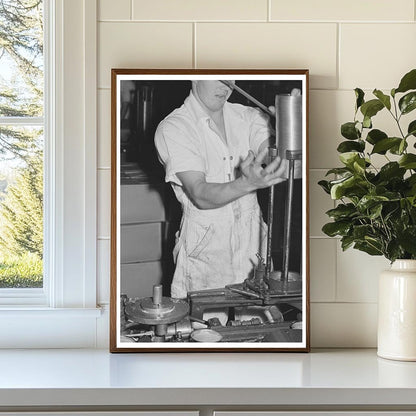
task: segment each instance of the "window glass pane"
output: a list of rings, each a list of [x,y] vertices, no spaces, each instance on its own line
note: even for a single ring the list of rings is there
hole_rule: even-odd
[[[41,116],[43,112],[43,74],[44,70],[43,47],[43,2],[39,0],[0,0],[0,116],[24,117],[29,116]]]
[[[0,288],[42,287],[43,283],[43,171],[43,128],[31,126],[22,127],[10,126],[0,126],[0,144],[2,137],[1,130],[6,131],[15,141],[14,147],[21,146],[23,150],[19,149],[20,157],[6,146],[0,146],[3,151],[0,156]]]

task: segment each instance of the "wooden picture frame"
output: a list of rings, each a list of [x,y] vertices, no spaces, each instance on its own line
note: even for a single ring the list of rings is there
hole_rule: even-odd
[[[111,259],[110,352],[309,352],[310,346],[309,283],[308,137],[309,70],[203,70],[113,69],[111,89],[112,155],[111,178]],[[249,192],[250,175],[258,175],[260,181],[268,180],[274,174],[280,178],[276,185]],[[263,160],[248,155],[248,149],[258,152],[267,136],[271,136],[271,146]],[[253,260],[257,245],[262,256]],[[231,198],[223,189],[235,191]],[[208,188],[200,188],[199,177]],[[198,194],[194,187],[204,190],[203,195]]]

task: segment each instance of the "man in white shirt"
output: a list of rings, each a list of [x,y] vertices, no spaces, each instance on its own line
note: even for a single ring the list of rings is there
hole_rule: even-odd
[[[267,117],[257,109],[227,102],[232,90],[220,81],[192,80],[192,90],[182,106],[175,110],[160,123],[155,134],[155,144],[166,171],[165,182],[170,182],[183,211],[180,229],[177,234],[174,256],[176,264],[171,290],[171,297],[184,298],[189,291],[218,288],[241,282],[249,276],[257,262],[256,253],[265,256],[267,228],[263,222],[255,190],[268,187],[282,181],[287,165],[279,157],[263,168],[262,164],[267,154],[270,143],[270,130]]]

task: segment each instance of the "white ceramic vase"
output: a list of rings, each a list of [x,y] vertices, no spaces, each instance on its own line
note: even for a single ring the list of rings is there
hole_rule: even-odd
[[[394,360],[409,361],[416,361],[416,260],[397,260],[392,264],[390,269],[382,272],[379,279],[378,323],[378,349],[377,353],[380,357]]]

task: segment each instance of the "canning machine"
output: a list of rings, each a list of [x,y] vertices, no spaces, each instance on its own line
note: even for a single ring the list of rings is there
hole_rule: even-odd
[[[301,176],[299,167],[302,159],[302,95],[300,89],[293,89],[290,95],[276,95],[274,112],[236,85],[228,81],[222,81],[232,89],[238,92],[275,119],[276,147],[270,150],[270,160],[278,156],[288,160],[287,186],[284,233],[283,238],[282,270],[273,270],[271,251],[275,186],[270,187],[268,191],[267,222],[267,253],[265,259],[258,256],[258,264],[251,276],[241,283],[227,286],[223,288],[189,292],[186,299],[176,299],[162,296],[162,285],[154,285],[152,297],[132,299],[123,294],[120,301],[121,337],[124,342],[302,342],[302,310],[304,289],[302,274],[289,270],[289,262],[291,247],[293,195],[295,177]]]

